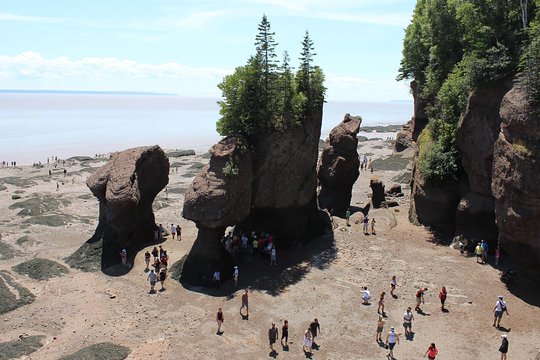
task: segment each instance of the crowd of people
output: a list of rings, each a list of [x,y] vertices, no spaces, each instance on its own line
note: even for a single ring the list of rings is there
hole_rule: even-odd
[[[169,256],[160,244],[159,248],[154,246],[151,253],[148,251],[146,251],[145,256],[145,261],[146,265],[145,272],[149,272],[147,279],[150,283],[150,293],[155,293],[155,286],[158,280],[160,281],[161,285],[160,291],[164,291],[167,289],[163,286],[167,277],[167,273],[169,261]],[[152,265],[153,269],[150,269],[151,257],[153,257]]]

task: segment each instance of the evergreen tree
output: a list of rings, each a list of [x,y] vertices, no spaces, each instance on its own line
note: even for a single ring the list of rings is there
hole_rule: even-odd
[[[310,110],[313,102],[311,80],[313,72],[313,58],[316,54],[314,51],[314,45],[313,41],[309,38],[309,33],[306,29],[305,35],[301,44],[302,48],[299,59],[300,63],[299,69],[297,73],[297,77],[298,91],[304,94],[307,100],[306,106],[306,110]]]
[[[274,38],[275,32],[272,32],[270,23],[265,15],[263,15],[261,22],[258,26],[258,34],[256,35],[255,42],[257,57],[262,67],[264,76],[263,80],[265,93],[270,94],[270,83],[277,67],[275,49],[278,44],[275,42]]]

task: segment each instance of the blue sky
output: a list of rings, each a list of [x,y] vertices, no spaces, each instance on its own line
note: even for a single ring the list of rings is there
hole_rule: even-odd
[[[316,49],[315,61],[327,75],[328,100],[373,101],[401,100],[410,98],[407,84],[395,82],[400,60],[404,30],[410,20],[415,2],[411,0],[239,0],[221,1],[199,0],[88,0],[0,0],[0,89],[46,89],[69,90],[169,92],[181,95],[217,97],[221,94],[215,85],[237,66],[243,65],[254,50],[253,42],[262,14],[267,14],[278,43],[278,53],[288,50],[295,65],[304,31],[308,29]]]

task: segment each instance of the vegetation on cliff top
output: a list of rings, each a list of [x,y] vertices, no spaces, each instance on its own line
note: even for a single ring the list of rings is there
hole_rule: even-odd
[[[409,79],[414,81],[413,91],[415,96],[426,105],[426,112],[429,122],[424,138],[429,138],[431,146],[420,146],[420,170],[427,181],[438,182],[457,178],[460,167],[459,154],[455,145],[456,132],[460,116],[465,109],[470,91],[476,87],[489,85],[499,80],[510,79],[520,72],[533,101],[540,104],[540,30],[538,12],[540,0],[529,1],[483,0],[418,0],[411,24],[406,28],[403,53],[398,80]]]
[[[217,121],[217,132],[224,136],[234,134],[249,136],[276,131],[283,131],[301,123],[314,112],[321,108],[325,98],[324,75],[319,67],[313,65],[314,47],[307,30],[303,39],[298,70],[294,74],[290,62],[290,58],[286,50],[280,64],[277,59],[276,50],[277,45],[268,18],[264,15],[258,27],[258,33],[255,39],[255,54],[248,59],[247,64],[236,68],[234,73],[225,77],[218,86],[222,93],[223,100],[219,101],[221,118]]]

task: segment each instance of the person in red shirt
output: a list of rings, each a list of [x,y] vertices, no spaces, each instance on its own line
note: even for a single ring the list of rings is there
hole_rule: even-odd
[[[438,355],[438,350],[435,345],[435,343],[431,343],[424,356],[427,356],[428,358],[428,359],[432,360],[436,359],[437,353]]]
[[[419,308],[421,304],[425,304],[424,295],[425,291],[427,291],[427,288],[422,288],[418,290],[416,294],[416,302],[415,311],[419,312],[423,311]]]
[[[439,296],[439,297],[441,304],[441,309],[444,313],[445,309],[445,303],[447,296],[447,292],[445,286],[443,286],[440,291]]]

